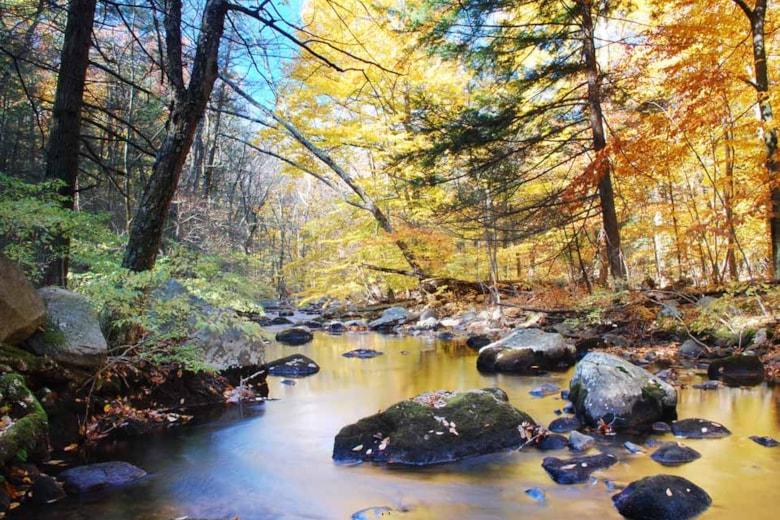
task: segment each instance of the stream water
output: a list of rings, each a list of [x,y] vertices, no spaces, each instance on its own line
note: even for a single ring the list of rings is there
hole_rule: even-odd
[[[499,386],[507,392],[513,405],[545,424],[556,417],[554,411],[564,405],[559,396],[533,398],[528,391],[548,381],[567,388],[570,372],[540,377],[526,377],[479,374],[475,366],[476,353],[463,346],[424,338],[384,336],[371,333],[334,336],[317,332],[314,341],[303,347],[271,346],[267,353],[267,360],[299,352],[320,363],[321,373],[299,380],[292,387],[281,383],[281,378],[269,378],[272,401],[247,409],[232,408],[217,420],[174,433],[140,439],[125,447],[120,457],[145,469],[150,475],[132,486],[83,499],[69,499],[31,514],[40,519],[171,519],[180,517],[262,519],[348,519],[353,512],[375,505],[407,510],[398,519],[620,518],[611,501],[605,478],[624,484],[641,477],[662,473],[684,476],[703,488],[713,497],[713,505],[701,518],[714,519],[729,518],[764,519],[777,518],[780,499],[780,448],[767,449],[747,439],[754,434],[780,437],[780,389],[763,386],[706,391],[687,388],[680,391],[679,417],[701,417],[719,421],[732,430],[731,437],[717,440],[688,440],[684,442],[702,453],[702,459],[674,468],[660,466],[645,455],[629,455],[618,438],[609,449],[620,457],[620,463],[594,475],[598,480],[583,485],[564,486],[555,484],[540,466],[544,455],[569,456],[566,451],[542,453],[535,450],[505,452],[427,468],[392,468],[369,464],[337,465],[331,459],[333,438],[342,426],[423,391],[442,389],[455,390]],[[343,358],[342,353],[360,347],[384,351],[384,355],[368,360]],[[524,492],[530,487],[540,487],[547,499],[539,504]],[[668,434],[658,440],[672,440]]]

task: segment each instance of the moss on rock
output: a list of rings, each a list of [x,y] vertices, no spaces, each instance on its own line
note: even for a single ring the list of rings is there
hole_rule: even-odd
[[[48,431],[48,421],[47,416],[43,408],[32,392],[28,389],[22,376],[11,373],[0,376],[0,403],[11,410],[12,424],[0,434],[0,464],[4,464],[17,457],[21,457],[37,452],[46,446]]]

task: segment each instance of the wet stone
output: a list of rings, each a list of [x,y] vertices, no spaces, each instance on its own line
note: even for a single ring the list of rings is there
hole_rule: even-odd
[[[595,440],[593,437],[580,433],[575,430],[570,433],[569,440],[569,447],[574,451],[578,451],[582,452],[587,450],[595,446]]]
[[[597,470],[609,467],[617,462],[617,458],[610,454],[603,454],[576,457],[568,459],[562,459],[554,457],[547,457],[542,461],[542,466],[556,483],[565,485],[586,482],[592,473]]]
[[[556,433],[567,433],[577,429],[582,426],[581,422],[575,417],[562,417],[554,420],[549,424],[548,429],[549,430]]]
[[[537,487],[533,487],[525,490],[525,493],[534,500],[538,502],[545,502],[546,496],[543,490]]]
[[[549,434],[542,439],[538,445],[538,448],[542,451],[549,451],[563,449],[568,446],[568,440],[565,436],[558,434]]]
[[[661,464],[667,466],[675,466],[691,462],[700,458],[701,454],[697,451],[691,448],[678,443],[666,443],[658,448],[651,456],[652,459]]]
[[[294,354],[268,363],[267,367],[269,374],[276,376],[293,377],[300,377],[315,374],[321,369],[314,361],[307,357],[299,354]]]
[[[671,432],[671,427],[668,423],[660,421],[652,424],[651,428],[653,432],[658,433],[666,433]]]
[[[780,443],[780,442],[773,438],[766,436],[758,436],[754,435],[749,437],[751,440],[760,445],[768,448],[777,447]]]
[[[81,494],[112,487],[122,486],[146,476],[146,471],[126,462],[117,461],[79,466],[64,471],[58,476],[64,483],[65,490],[71,494]]]
[[[369,349],[364,349],[360,348],[342,354],[343,357],[352,358],[368,359],[383,355],[383,353],[375,350]]]
[[[666,475],[656,475],[633,482],[622,491],[612,497],[613,502],[620,514],[627,518],[634,519],[655,519],[684,520],[695,517],[705,511],[712,503],[711,497],[702,489],[690,481],[681,477]]]
[[[677,437],[700,439],[711,439],[729,436],[732,433],[726,427],[718,423],[704,419],[694,418],[690,418],[672,422],[671,426],[672,432]]]
[[[550,383],[546,383],[529,391],[529,394],[535,397],[543,397],[556,394],[558,393],[560,389],[557,385]]]

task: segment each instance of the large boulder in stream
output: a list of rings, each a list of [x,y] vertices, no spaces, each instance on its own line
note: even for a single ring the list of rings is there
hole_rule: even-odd
[[[99,318],[88,299],[81,295],[59,287],[47,287],[39,290],[40,295],[45,303],[48,316],[45,328],[28,339],[28,347],[39,355],[46,355],[59,362],[70,365],[82,367],[94,367],[100,365],[107,356],[108,346],[101,330]]]
[[[534,420],[530,416],[511,406],[504,391],[494,388],[459,392],[440,391],[421,394],[411,399],[399,402],[383,411],[342,428],[335,438],[333,453],[333,459],[342,462],[371,461],[392,464],[416,465],[420,466],[454,461],[467,457],[520,447],[527,439],[521,425],[534,426]]]
[[[0,343],[14,343],[24,340],[36,331],[45,322],[45,307],[43,301],[19,267],[4,256],[0,255],[0,306]]]
[[[482,372],[502,372],[522,374],[532,374],[547,370],[564,369],[574,364],[576,359],[576,347],[559,333],[548,333],[536,328],[515,330],[507,336],[480,349],[476,367]]]
[[[613,502],[620,514],[629,519],[642,520],[684,520],[695,517],[705,511],[712,503],[711,497],[701,488],[692,482],[684,478],[670,475],[656,475],[633,482],[620,492],[612,497]]]
[[[708,368],[708,377],[712,380],[720,379],[728,385],[735,386],[751,386],[759,384],[764,380],[764,367],[760,359],[754,355],[735,355],[722,359],[712,361]]]
[[[368,324],[370,329],[381,332],[391,332],[396,327],[404,323],[408,319],[409,315],[408,311],[402,307],[390,307],[384,311],[380,317],[372,321]]]
[[[588,353],[577,365],[575,372],[570,382],[569,398],[574,405],[577,416],[591,426],[598,426],[600,420],[610,424],[615,429],[635,429],[647,427],[658,421],[676,418],[677,392],[672,386],[647,371],[613,355],[599,352]]]

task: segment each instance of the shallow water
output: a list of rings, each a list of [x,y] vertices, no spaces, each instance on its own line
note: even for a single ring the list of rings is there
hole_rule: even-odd
[[[230,409],[220,420],[175,433],[140,439],[124,449],[121,457],[149,471],[148,478],[121,490],[79,501],[72,499],[26,515],[43,519],[170,519],[188,515],[195,518],[288,519],[345,519],[359,509],[380,505],[409,511],[391,518],[414,519],[580,518],[620,518],[611,502],[605,479],[626,483],[645,476],[662,473],[684,476],[704,488],[713,497],[713,505],[701,518],[714,519],[737,518],[761,519],[778,518],[775,508],[780,501],[780,448],[764,448],[747,439],[754,434],[780,437],[780,390],[760,386],[747,389],[725,388],[715,391],[681,389],[678,416],[710,418],[731,428],[732,436],[724,439],[683,441],[703,454],[700,460],[675,468],[663,467],[644,455],[630,455],[621,446],[623,438],[603,447],[619,456],[621,462],[594,475],[598,480],[582,485],[564,486],[555,484],[540,466],[543,455],[568,456],[566,451],[542,453],[535,450],[506,452],[423,469],[400,469],[367,464],[349,466],[333,464],[331,457],[333,438],[341,427],[420,392],[439,389],[459,390],[498,385],[508,393],[512,403],[545,425],[555,418],[554,410],[566,404],[558,397],[533,398],[527,392],[546,381],[567,387],[569,374],[529,377],[479,374],[475,367],[476,354],[463,346],[422,338],[383,336],[371,333],[333,336],[317,332],[313,342],[303,347],[271,346],[267,360],[300,351],[320,364],[321,372],[287,387],[279,378],[269,378],[271,397],[279,398],[247,410]],[[366,360],[342,358],[341,353],[360,347],[383,351],[385,355]],[[537,504],[524,491],[536,485],[546,492],[546,501]],[[672,440],[670,434],[657,439]]]

